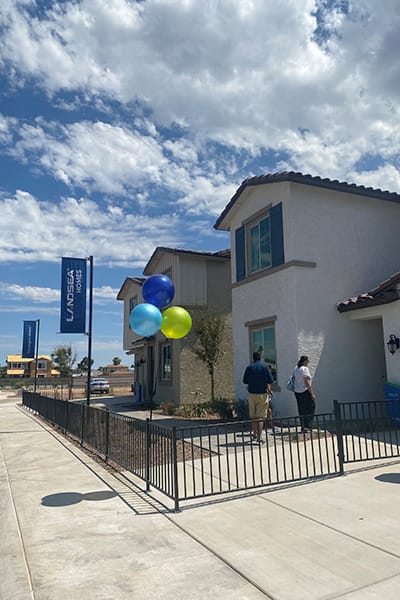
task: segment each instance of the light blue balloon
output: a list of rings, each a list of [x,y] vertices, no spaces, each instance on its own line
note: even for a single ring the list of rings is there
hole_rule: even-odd
[[[136,306],[130,313],[129,321],[131,329],[136,333],[144,337],[149,337],[155,334],[160,329],[162,321],[162,315],[159,309],[152,304],[147,303],[143,303]]]

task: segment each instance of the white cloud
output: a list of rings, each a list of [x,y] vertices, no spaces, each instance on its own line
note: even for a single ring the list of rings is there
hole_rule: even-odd
[[[1,114],[0,115],[0,143],[3,145],[10,144],[12,139],[13,133],[13,129],[17,123],[17,120],[12,118],[8,118]]]
[[[46,287],[28,286],[24,286],[17,284],[0,282],[0,295],[2,295],[17,299],[29,300],[34,303],[51,303],[59,300],[60,294],[58,290],[53,289]]]
[[[143,135],[138,131],[102,122],[84,122],[62,125],[38,119],[35,125],[24,124],[18,128],[16,121],[4,120],[5,124],[14,137],[14,144],[5,147],[6,152],[23,163],[30,164],[31,168],[60,180],[72,188],[78,187],[111,195],[125,195],[130,204],[149,205],[151,201],[139,191],[151,185],[161,191],[156,203],[167,210],[168,200],[166,190],[181,198],[179,204],[187,207],[189,211],[199,213],[205,211],[215,216],[223,207],[227,196],[233,189],[225,174],[226,166],[221,159],[217,167],[211,152],[203,163],[199,162],[198,150],[193,143],[186,139],[163,142],[154,128],[151,135]],[[81,212],[80,216],[83,226],[90,216]],[[111,207],[114,218],[119,207]]]
[[[76,190],[125,197],[101,210],[89,199],[66,198],[52,207],[20,191],[16,196],[36,227],[18,232],[11,220],[23,216],[11,198],[2,201],[8,226],[0,251],[4,260],[47,260],[73,239],[79,251],[87,253],[102,247],[101,256],[120,263],[143,264],[155,245],[185,241],[168,232],[188,214],[216,216],[223,209],[237,185],[237,164],[230,167],[209,142],[237,151],[238,164],[269,149],[284,157],[276,166],[356,182],[368,181],[373,185],[399,192],[400,109],[398,103],[400,80],[399,46],[400,6],[397,0],[384,0],[385,10],[374,0],[347,3],[288,0],[277,2],[230,0],[225,2],[185,0],[147,0],[139,3],[125,0],[88,0],[53,3],[33,17],[35,3],[4,0],[0,17],[3,28],[0,64],[14,85],[32,81],[41,86],[58,107],[66,107],[73,114],[80,102],[98,107],[112,118],[112,102],[121,102],[132,119],[114,123],[82,121],[60,125],[41,118],[30,124],[0,117],[0,142],[13,157],[68,185],[75,196]],[[364,173],[364,158],[381,156],[385,165]],[[179,124],[181,137],[168,140],[165,128]],[[166,215],[157,219],[143,216],[144,211],[159,210]],[[75,97],[63,100],[62,91],[70,91]],[[127,207],[138,209],[140,215],[130,215]],[[133,251],[132,238],[141,240]]]
[[[357,184],[389,191],[400,192],[400,171],[392,165],[384,165],[372,172],[370,171],[354,172],[351,177]]]
[[[32,19],[19,3],[7,2],[8,10],[3,10],[3,22],[6,26],[1,53],[4,64],[11,64],[24,75],[37,77],[50,94],[62,90],[82,90],[91,95],[101,94],[126,102],[139,99],[153,110],[156,122],[170,124],[174,121],[184,123],[203,135],[247,143],[244,128],[249,127],[254,134],[262,127],[264,144],[268,144],[271,134],[283,127],[316,127],[320,133],[341,120],[360,128],[372,101],[391,121],[387,102],[393,102],[396,112],[399,66],[396,57],[398,42],[399,4],[394,0],[385,0],[385,11],[373,0],[364,0],[362,5],[352,2],[349,16],[337,11],[334,3],[324,11],[326,32],[338,34],[325,44],[318,44],[315,37],[317,22],[314,12],[320,4],[310,0],[287,0],[276,3],[255,0],[244,4],[242,0],[187,2],[183,5],[181,0],[149,0],[142,2],[86,0],[79,3],[65,2],[47,11],[43,19]],[[348,115],[350,99],[359,116],[355,122]]]
[[[76,123],[65,128],[62,143],[38,126],[25,130],[17,149],[20,153],[33,152],[37,143],[41,165],[67,184],[92,186],[106,193],[125,193],[133,181],[151,181],[172,186],[177,180],[189,196],[197,194],[195,185],[188,191],[191,179],[189,173],[177,165],[196,161],[200,141],[209,139],[256,154],[260,148],[271,148],[289,154],[289,162],[303,168],[322,169],[321,160],[312,161],[302,138],[296,135],[299,130],[309,132],[310,148],[326,154],[328,172],[336,170],[337,157],[344,152],[340,174],[351,173],[358,156],[374,147],[377,154],[385,149],[388,160],[393,161],[398,156],[400,64],[398,60],[400,9],[398,0],[385,0],[384,9],[374,0],[350,2],[347,14],[343,9],[346,3],[285,0],[278,2],[229,0],[225,2],[168,0],[148,0],[141,2],[94,0],[56,3],[39,18],[31,18],[29,4],[5,0],[1,18],[4,26],[0,59],[4,66],[25,77],[34,77],[50,95],[68,89],[99,102],[116,99],[124,103],[140,100],[153,117],[146,120],[149,134],[141,136],[103,123]],[[157,137],[157,125],[170,125],[177,122],[185,128],[187,139],[163,144]],[[171,152],[172,160],[168,160],[163,150]]]
[[[16,300],[25,300],[29,299],[30,302],[46,304],[60,301],[60,290],[46,287],[22,285],[13,283],[0,282],[0,296]],[[110,286],[93,287],[93,299],[94,303],[103,303],[115,300],[119,290]]]
[[[183,228],[179,216],[170,213],[153,217],[132,213],[119,206],[116,210],[113,205],[101,207],[91,200],[84,198],[64,198],[59,202],[43,202],[26,192],[18,191],[14,197],[0,197],[0,260],[17,262],[58,261],[60,256],[68,255],[72,247],[77,256],[95,256],[97,264],[113,264],[134,267],[143,267],[157,245],[182,245]]]

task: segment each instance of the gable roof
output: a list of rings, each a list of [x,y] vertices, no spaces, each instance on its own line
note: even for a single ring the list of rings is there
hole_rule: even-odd
[[[139,286],[140,287],[142,286],[145,280],[145,278],[141,277],[127,277],[121,287],[117,295],[116,299],[119,300],[123,300],[124,298],[124,294],[126,290],[128,283],[133,283]]]
[[[400,283],[400,272],[399,271],[378,285],[377,287],[370,291],[348,299],[338,303],[337,308],[340,313],[359,309],[386,304],[400,299],[400,291],[398,287]]]
[[[145,267],[143,271],[144,275],[151,275],[151,265],[160,258],[162,254],[166,253],[170,254],[191,256],[203,258],[220,259],[229,259],[231,255],[230,249],[226,249],[214,252],[208,251],[200,251],[174,248],[160,247],[156,247],[153,253]]]
[[[214,229],[224,229],[222,222],[233,207],[241,195],[247,187],[275,183],[290,182],[318,187],[362,196],[371,197],[393,202],[400,202],[400,194],[364,186],[319,177],[292,171],[280,172],[252,177],[245,179],[241,184],[214,224]]]

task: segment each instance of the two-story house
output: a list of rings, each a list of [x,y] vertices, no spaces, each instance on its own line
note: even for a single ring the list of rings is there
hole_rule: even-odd
[[[216,397],[232,398],[234,393],[233,376],[231,307],[230,251],[204,252],[161,247],[157,247],[144,269],[143,273],[146,277],[157,274],[165,274],[174,282],[175,294],[172,305],[184,307],[190,313],[193,323],[192,329],[185,338],[176,340],[168,339],[160,332],[149,338],[141,338],[129,327],[129,315],[134,307],[143,302],[142,287],[145,279],[138,277],[127,277],[116,298],[124,303],[124,323],[123,346],[127,354],[134,355],[136,394],[139,400],[149,401],[153,395],[153,401],[159,404],[166,402],[177,405],[210,400],[210,379],[206,366],[193,352],[193,347],[197,340],[195,330],[196,320],[204,313],[220,316],[224,319],[223,353],[216,367],[215,388]]]
[[[246,398],[246,390],[242,383],[243,372],[254,350],[261,349],[267,362],[271,365],[276,382],[274,405],[277,415],[291,415],[297,412],[294,395],[286,389],[286,383],[300,355],[305,354],[310,357],[314,389],[317,395],[317,412],[331,411],[333,401],[379,400],[384,398],[384,384],[387,378],[386,362],[393,359],[386,346],[388,327],[394,326],[395,320],[392,315],[385,328],[382,306],[368,311],[348,299],[376,290],[379,283],[399,271],[400,251],[398,236],[400,221],[400,195],[383,191],[293,172],[284,172],[245,179],[214,224],[215,229],[231,231],[232,271],[232,305],[235,387],[236,398]],[[400,383],[400,372],[391,366],[391,380]],[[400,312],[392,294],[390,311]],[[400,361],[400,351],[393,358]],[[350,305],[353,310],[343,308]]]
[[[50,355],[39,355],[37,358],[37,365],[35,358],[23,358],[21,354],[15,354],[13,355],[7,355],[7,377],[14,378],[35,378],[35,371],[38,378],[44,378],[59,377],[60,375],[59,371],[54,368]]]

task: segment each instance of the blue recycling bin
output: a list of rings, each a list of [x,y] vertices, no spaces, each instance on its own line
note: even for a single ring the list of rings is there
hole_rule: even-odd
[[[142,404],[142,384],[140,383],[136,383],[135,387],[136,397],[136,402],[140,404],[141,402]]]
[[[385,399],[387,402],[387,406],[388,416],[393,419],[397,426],[400,426],[400,385],[389,383],[385,383]]]

